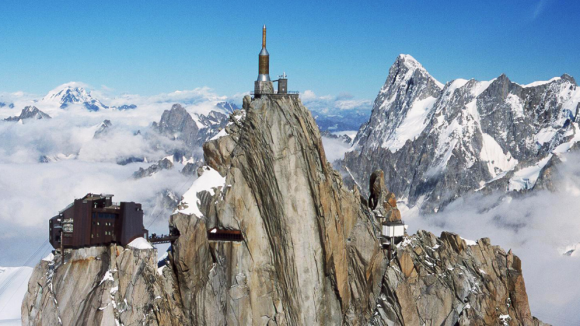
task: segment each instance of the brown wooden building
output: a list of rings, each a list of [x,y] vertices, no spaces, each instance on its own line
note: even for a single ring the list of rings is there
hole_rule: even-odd
[[[101,245],[107,245],[111,243],[116,243],[124,246],[136,238],[141,237],[146,237],[147,230],[143,227],[143,212],[140,203],[129,202],[113,203],[112,199],[113,195],[93,194],[88,193],[85,197],[78,199],[61,211],[49,221],[49,240],[54,249],[67,248],[76,248]]]

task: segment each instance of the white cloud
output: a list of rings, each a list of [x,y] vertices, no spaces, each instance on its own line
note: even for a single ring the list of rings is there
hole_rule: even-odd
[[[327,160],[332,163],[336,160],[343,158],[345,153],[350,149],[350,145],[346,143],[339,139],[331,138],[322,136],[323,145]]]
[[[308,101],[316,99],[316,96],[314,92],[310,90],[305,90],[301,95],[301,99],[304,101]]]

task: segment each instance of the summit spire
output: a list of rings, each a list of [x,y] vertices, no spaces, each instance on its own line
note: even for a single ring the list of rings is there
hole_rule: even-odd
[[[262,36],[262,48],[259,54],[259,75],[257,81],[270,81],[269,72],[269,54],[266,48],[266,25],[263,25]]]
[[[263,27],[262,38],[262,48],[265,49],[266,47],[266,26],[264,23]]]

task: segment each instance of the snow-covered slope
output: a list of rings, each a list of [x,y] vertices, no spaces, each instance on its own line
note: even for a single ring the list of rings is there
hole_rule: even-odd
[[[388,188],[414,205],[421,199],[430,206],[421,207],[428,211],[436,211],[442,206],[467,192],[492,188],[508,191],[532,190],[542,170],[553,158],[552,153],[568,150],[578,139],[578,120],[577,116],[580,100],[580,92],[574,79],[567,75],[522,86],[511,81],[504,75],[489,81],[457,79],[443,85],[437,81],[410,55],[400,55],[390,69],[388,78],[376,98],[371,118],[360,129],[355,139],[351,152],[346,154],[345,163],[359,184],[366,184],[365,177],[378,167],[386,171]]]
[[[33,269],[29,267],[0,267],[0,325],[20,325],[21,313],[21,304],[24,296],[27,290],[28,281],[32,273]]]
[[[389,71],[389,76],[375,100],[372,118],[358,133],[354,143],[356,147],[363,145],[366,149],[374,149],[381,147],[396,151],[402,147],[407,140],[413,140],[423,131],[428,121],[428,116],[444,86],[432,77],[415,59],[408,55],[400,55]]]

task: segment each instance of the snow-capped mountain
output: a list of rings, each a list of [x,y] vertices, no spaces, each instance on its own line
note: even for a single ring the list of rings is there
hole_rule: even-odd
[[[456,79],[444,85],[432,77],[422,65],[409,55],[400,55],[390,69],[388,78],[375,100],[371,118],[360,129],[354,141],[353,150],[345,156],[345,166],[356,182],[366,184],[364,176],[378,168],[384,169],[389,189],[407,200],[410,205],[420,204],[425,211],[436,211],[464,193],[477,190],[502,189],[506,191],[531,190],[542,177],[542,172],[557,155],[568,150],[580,138],[577,115],[580,101],[580,90],[571,76],[565,75],[543,82],[522,85],[512,82],[504,74],[490,81]]]
[[[105,105],[97,99],[93,97],[89,91],[80,83],[72,82],[71,83],[63,84],[52,90],[39,101],[45,104],[50,104],[57,105],[62,109],[67,108],[68,106],[76,104],[84,106],[88,111],[98,111],[104,109],[108,109],[109,107]]]

